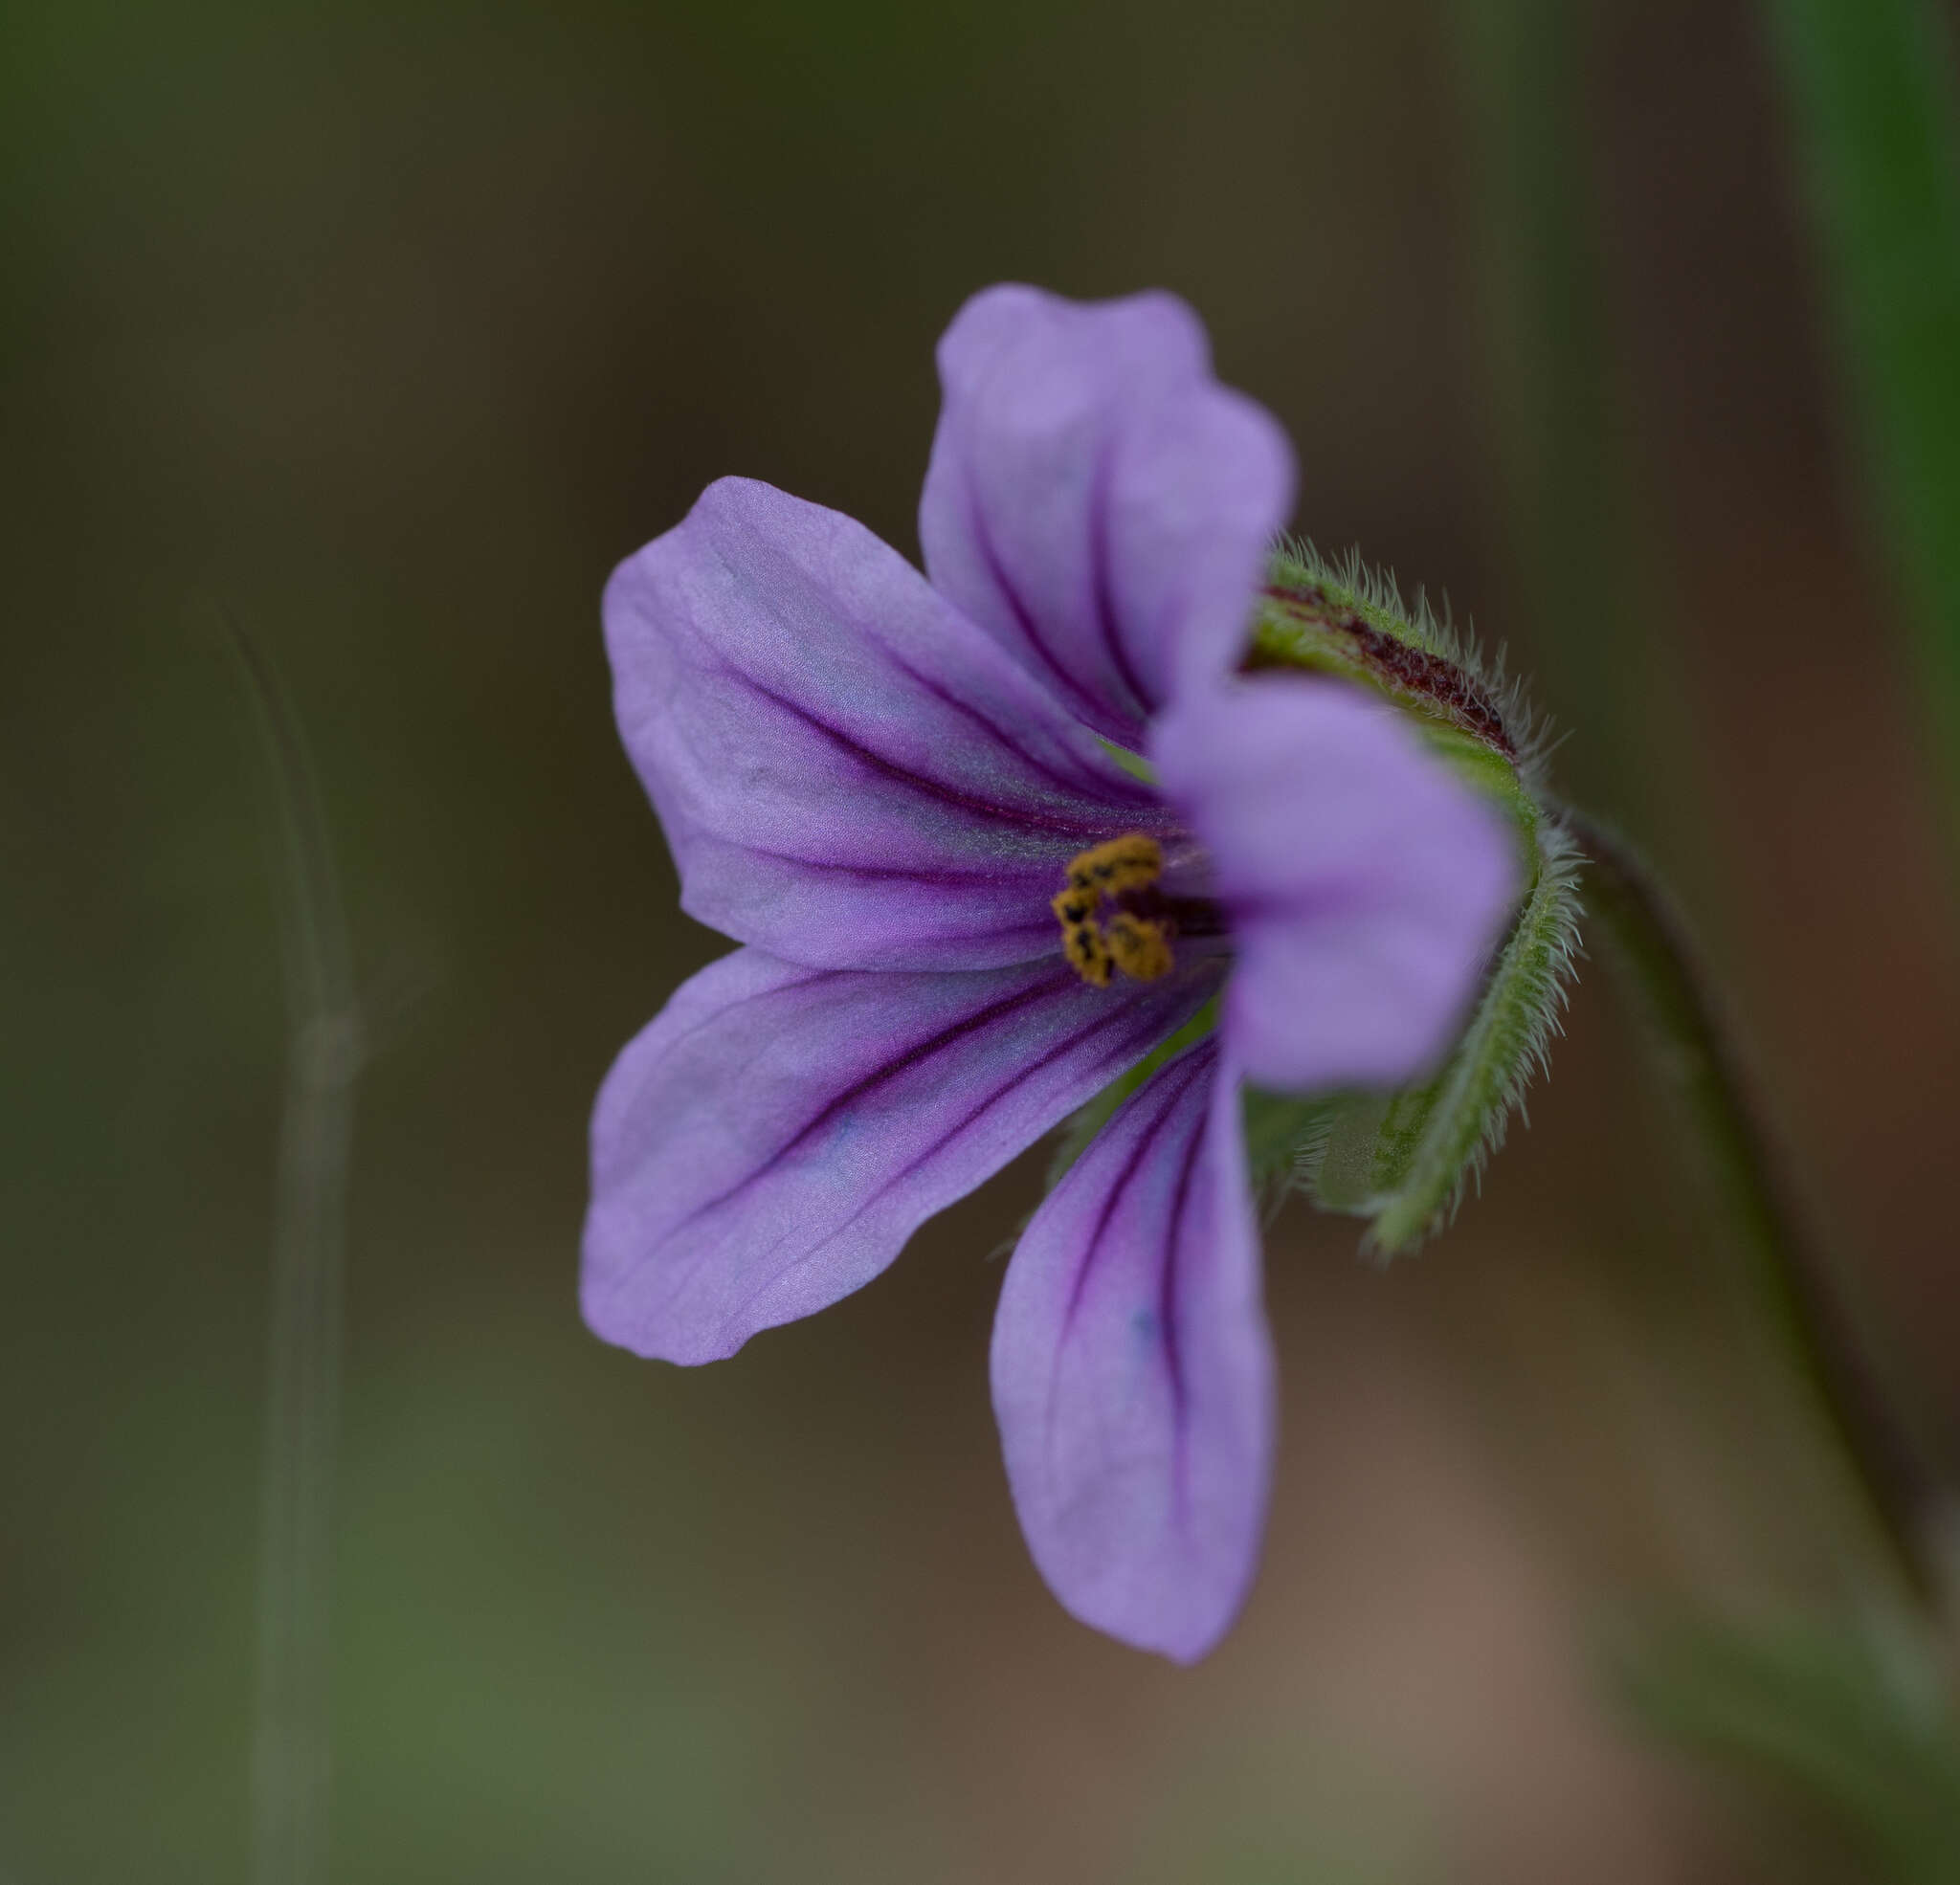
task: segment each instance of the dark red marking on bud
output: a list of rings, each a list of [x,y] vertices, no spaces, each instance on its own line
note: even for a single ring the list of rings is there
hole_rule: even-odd
[[[1468,674],[1446,658],[1375,628],[1351,609],[1336,605],[1318,585],[1270,585],[1261,592],[1295,615],[1341,637],[1350,658],[1387,688],[1433,705],[1465,730],[1486,742],[1513,763],[1519,752],[1494,700]],[[1254,669],[1286,665],[1256,651],[1247,664]]]

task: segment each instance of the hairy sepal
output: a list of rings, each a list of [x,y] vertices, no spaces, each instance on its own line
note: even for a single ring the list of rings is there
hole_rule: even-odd
[[[1384,695],[1417,720],[1440,753],[1484,789],[1531,804],[1542,798],[1547,735],[1527,705],[1522,683],[1505,673],[1502,649],[1492,660],[1419,590],[1412,607],[1391,576],[1369,568],[1354,554],[1335,563],[1309,544],[1295,543],[1273,553],[1255,611],[1247,670],[1288,668],[1348,680]]]
[[[1405,1253],[1447,1222],[1489,1158],[1503,1144],[1511,1114],[1521,1108],[1530,1079],[1546,1072],[1550,1042],[1557,1033],[1577,948],[1576,851],[1560,825],[1541,814],[1531,832],[1536,869],[1513,928],[1498,953],[1468,1026],[1438,1075],[1392,1093],[1354,1093],[1332,1101],[1296,1149],[1293,1176],[1324,1208],[1370,1218],[1369,1245],[1384,1257]]]

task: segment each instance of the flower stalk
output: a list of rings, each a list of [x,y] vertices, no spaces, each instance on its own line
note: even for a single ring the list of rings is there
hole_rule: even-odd
[[[1936,1617],[1947,1593],[1931,1533],[1946,1500],[1944,1486],[1885,1390],[1828,1262],[1808,1238],[1785,1187],[1764,1121],[1686,928],[1667,894],[1638,854],[1611,828],[1568,808],[1564,822],[1586,857],[1587,908],[1608,936],[1611,955],[1640,1000],[1658,1045],[1657,1063],[1678,1095],[1742,1235],[1759,1286],[1796,1368],[1848,1466],[1904,1586]]]

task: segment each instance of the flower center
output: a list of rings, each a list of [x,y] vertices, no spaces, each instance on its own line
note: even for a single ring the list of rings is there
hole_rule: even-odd
[[[1064,955],[1087,983],[1105,987],[1117,969],[1141,982],[1158,980],[1173,966],[1170,941],[1175,927],[1155,887],[1164,866],[1159,842],[1144,833],[1127,833],[1078,854],[1067,867],[1065,886],[1051,901],[1062,930]]]

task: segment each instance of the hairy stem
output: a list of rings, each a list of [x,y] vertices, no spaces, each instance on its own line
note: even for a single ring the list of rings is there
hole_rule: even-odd
[[[1658,1062],[1682,1100],[1741,1231],[1760,1284],[1797,1368],[1838,1443],[1909,1589],[1929,1608],[1938,1608],[1945,1584],[1927,1536],[1945,1504],[1944,1488],[1893,1407],[1849,1315],[1827,1261],[1808,1240],[1783,1186],[1767,1132],[1682,919],[1643,859],[1616,833],[1582,813],[1567,810],[1567,826],[1587,857],[1588,908],[1608,930],[1614,956],[1640,998],[1660,1050]]]
[[[328,1656],[334,1459],[338,1419],[345,1199],[360,1040],[346,932],[318,789],[301,728],[273,673],[242,632],[228,623],[230,642],[241,667],[273,779],[280,824],[290,1042],[279,1148],[268,1326],[267,1406],[262,1465],[257,1677],[252,1767],[253,1885],[323,1885],[326,1873],[329,1759]]]

